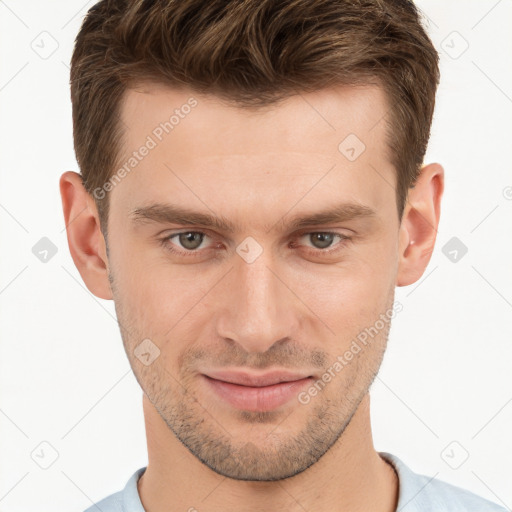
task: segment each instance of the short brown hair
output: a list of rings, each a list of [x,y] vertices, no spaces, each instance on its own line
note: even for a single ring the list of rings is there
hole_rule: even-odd
[[[397,172],[397,210],[401,220],[408,191],[418,177],[429,139],[437,86],[439,82],[438,54],[421,24],[421,14],[410,0],[101,0],[89,10],[77,36],[71,62],[71,91],[74,145],[84,185],[89,193],[106,183],[116,170],[124,130],[120,121],[121,100],[126,89],[144,81],[160,83],[173,87],[187,87],[199,93],[216,95],[241,108],[258,108],[273,104],[291,95],[332,86],[377,84],[383,87],[390,107],[386,133],[390,160]],[[104,233],[108,213],[108,196],[101,200],[95,197]]]

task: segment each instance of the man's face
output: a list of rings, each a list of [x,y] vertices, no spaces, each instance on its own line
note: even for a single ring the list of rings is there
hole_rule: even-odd
[[[386,99],[379,88],[341,88],[292,97],[272,108],[252,112],[224,104],[215,98],[149,85],[138,91],[128,90],[121,115],[127,128],[121,160],[124,164],[138,150],[137,163],[111,192],[108,224],[109,273],[125,348],[134,372],[147,397],[177,438],[208,467],[223,475],[242,480],[273,480],[295,475],[317,461],[340,437],[369,387],[381,363],[389,328],[389,313],[392,309],[398,262],[399,222],[396,208],[395,171],[389,162],[385,140]],[[235,403],[224,398],[206,375],[236,369],[256,376],[275,369],[292,371],[309,378],[294,386],[292,396],[280,404],[246,399]],[[193,224],[192,217],[182,224],[165,218],[166,205],[220,218],[226,225]],[[293,225],[294,220],[337,208],[346,209],[340,219]],[[168,133],[157,128],[168,120],[177,108],[179,120]],[[372,336],[355,351],[353,343],[362,332],[373,327]],[[320,391],[309,391],[327,373],[331,376]],[[238,388],[230,387],[231,396],[247,396]],[[182,108],[192,96],[198,102],[191,108]],[[144,145],[152,146],[143,157],[138,149]],[[367,146],[360,155],[362,147],[351,133]],[[343,356],[347,350],[354,354],[350,360]]]

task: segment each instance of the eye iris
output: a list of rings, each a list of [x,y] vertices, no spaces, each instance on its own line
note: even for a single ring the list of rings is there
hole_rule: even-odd
[[[179,233],[179,241],[182,246],[186,249],[193,250],[200,246],[203,240],[204,236],[202,233],[188,232],[184,233]]]
[[[186,232],[178,234],[179,241],[182,246],[183,247],[188,250],[195,250],[200,246],[204,238],[204,234],[197,232]],[[318,232],[318,233],[309,234],[315,248],[324,249],[332,245],[335,234],[327,233]]]
[[[315,233],[311,235],[311,238],[314,246],[320,249],[323,249],[328,247],[332,244],[334,235],[329,233]],[[319,242],[319,246],[315,245],[318,241]]]

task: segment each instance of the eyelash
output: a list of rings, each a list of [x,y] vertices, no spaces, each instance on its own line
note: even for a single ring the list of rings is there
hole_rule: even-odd
[[[185,231],[177,232],[160,239],[161,245],[168,251],[179,256],[194,257],[199,256],[208,249],[198,250],[177,250],[174,244],[170,243],[171,239],[180,236],[178,235],[189,233],[200,234],[208,236],[207,232],[187,230]],[[335,248],[319,249],[308,249],[308,252],[317,255],[331,255],[341,250],[346,244],[344,243],[350,241],[351,237],[336,232],[326,231],[314,231],[310,232],[304,232],[297,235],[297,238],[301,238],[306,235],[316,234],[333,235],[340,238],[340,242],[333,247]]]

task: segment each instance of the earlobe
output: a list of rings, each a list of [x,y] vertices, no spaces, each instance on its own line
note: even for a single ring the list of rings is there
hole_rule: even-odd
[[[414,187],[410,188],[400,227],[399,240],[399,262],[396,286],[403,286],[409,285],[417,281],[423,274],[431,258],[435,244],[440,216],[440,208],[441,200],[444,189],[444,169],[440,164],[434,163],[423,167]]]
[[[81,176],[77,173],[68,170],[61,177],[59,183],[69,248],[74,262],[87,288],[97,297],[108,300],[113,298],[108,277],[108,263],[105,240],[101,231],[98,213],[94,201],[83,185]]]

